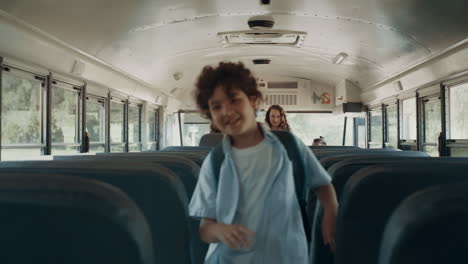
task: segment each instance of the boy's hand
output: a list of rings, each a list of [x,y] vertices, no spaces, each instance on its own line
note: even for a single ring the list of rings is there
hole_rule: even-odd
[[[332,185],[330,184],[319,187],[317,191],[317,195],[320,202],[324,209],[324,213],[322,221],[322,231],[323,239],[324,243],[330,245],[332,251],[335,251],[336,246],[335,241],[336,220],[338,213],[338,203],[336,197],[335,191]]]
[[[248,229],[240,225],[230,225],[219,223],[218,222],[215,235],[217,239],[225,244],[231,248],[236,249],[245,248],[249,246],[253,239],[254,233]]]
[[[337,211],[332,208],[325,208],[323,217],[322,222],[322,232],[324,243],[329,245],[333,252],[335,251],[336,247],[335,241],[336,221],[337,215]]]

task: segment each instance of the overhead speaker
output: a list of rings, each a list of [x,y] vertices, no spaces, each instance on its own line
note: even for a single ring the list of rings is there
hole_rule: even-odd
[[[257,65],[258,64],[270,64],[271,60],[270,62],[270,59],[254,59],[252,62]]]

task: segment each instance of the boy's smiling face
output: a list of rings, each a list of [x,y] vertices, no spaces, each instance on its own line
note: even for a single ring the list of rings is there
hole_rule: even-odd
[[[240,136],[255,130],[257,128],[255,116],[255,112],[259,103],[259,98],[254,97],[250,98],[242,91],[239,89],[233,89],[230,94],[226,94],[225,90],[221,86],[216,87],[212,96],[208,101],[209,108],[213,122],[223,133],[232,136]]]

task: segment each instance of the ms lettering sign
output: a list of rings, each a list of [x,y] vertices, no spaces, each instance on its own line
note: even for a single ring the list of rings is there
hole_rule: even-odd
[[[321,104],[325,104],[327,105],[331,103],[330,96],[328,92],[325,92],[320,95],[316,94],[318,93],[313,92],[312,99],[312,103],[315,104],[319,103]]]

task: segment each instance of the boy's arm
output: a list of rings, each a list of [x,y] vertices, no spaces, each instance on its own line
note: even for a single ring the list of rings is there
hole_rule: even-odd
[[[335,191],[332,184],[327,184],[329,185],[324,185],[318,188],[316,192],[318,198],[320,202],[324,209],[324,212],[322,222],[322,231],[323,239],[325,244],[329,244],[334,252],[336,246],[335,242],[336,220],[338,213],[338,204]]]
[[[231,248],[244,248],[249,246],[250,242],[253,237],[253,232],[244,227],[240,225],[230,225],[219,223],[214,219],[210,218],[203,218],[201,221],[199,230],[200,234],[200,238],[207,243],[215,243],[222,242],[227,245]]]

